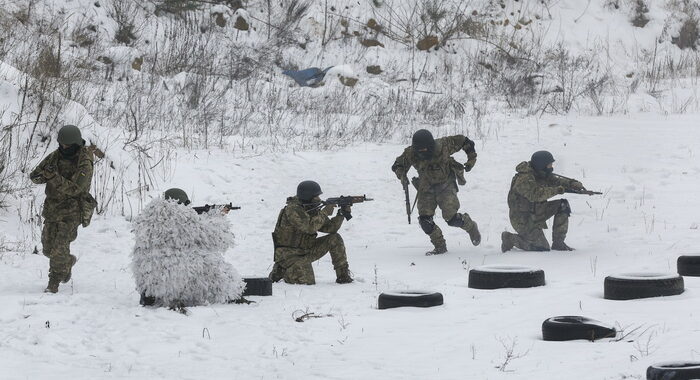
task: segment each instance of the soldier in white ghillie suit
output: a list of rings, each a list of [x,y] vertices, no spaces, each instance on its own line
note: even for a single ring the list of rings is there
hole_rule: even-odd
[[[133,231],[135,235],[135,243],[132,254],[132,269],[135,278],[137,291],[141,294],[141,304],[176,308],[201,305],[209,303],[221,303],[240,299],[245,286],[241,277],[232,265],[224,261],[223,254],[234,243],[229,221],[217,209],[200,215],[188,206],[189,200],[185,192],[179,189],[169,189],[163,198],[154,199],[134,220]]]

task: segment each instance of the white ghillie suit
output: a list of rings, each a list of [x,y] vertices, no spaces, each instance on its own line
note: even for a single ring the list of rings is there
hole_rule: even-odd
[[[217,210],[199,215],[191,208],[177,203],[177,201],[158,198],[149,203],[133,222],[133,231],[135,235],[135,243],[132,254],[132,268],[138,293],[156,298],[156,305],[173,307],[178,306],[192,306],[210,303],[220,303],[240,298],[245,285],[241,277],[232,265],[224,261],[223,254],[234,243],[229,221]]]

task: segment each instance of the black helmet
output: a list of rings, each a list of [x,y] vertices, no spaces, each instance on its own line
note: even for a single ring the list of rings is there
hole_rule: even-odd
[[[186,206],[190,204],[190,201],[186,193],[182,189],[176,188],[171,188],[167,190],[166,190],[164,194],[165,199],[167,200],[174,199],[172,200],[177,200],[179,204],[183,204]]]
[[[73,125],[66,125],[59,129],[58,134],[57,140],[59,144],[66,145],[82,145],[83,141],[80,130],[77,126]]]
[[[417,156],[422,159],[428,159],[432,157],[435,151],[435,141],[431,132],[425,129],[422,129],[415,132],[412,138],[412,147]]]
[[[540,171],[545,171],[547,166],[555,161],[553,156],[550,152],[546,151],[537,151],[532,155],[531,160],[531,165],[535,170]]]
[[[300,200],[304,201],[308,201],[323,193],[320,186],[316,181],[307,180],[300,183],[297,187],[297,196]]]

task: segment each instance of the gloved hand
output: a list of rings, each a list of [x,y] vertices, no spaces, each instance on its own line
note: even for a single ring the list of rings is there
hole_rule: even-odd
[[[352,218],[351,211],[351,205],[347,205],[342,207],[341,207],[338,212],[341,215],[347,220],[351,219]]]
[[[566,190],[563,186],[557,186],[556,189],[557,193],[560,194],[564,194]]]
[[[468,172],[474,167],[475,162],[469,162],[469,161],[465,163],[464,166],[465,171]]]
[[[571,184],[572,189],[577,190],[584,190],[585,188],[581,182],[577,181],[573,181]]]
[[[56,170],[55,166],[51,165],[46,167],[45,167],[42,172],[43,177],[47,180],[53,178],[56,174]]]

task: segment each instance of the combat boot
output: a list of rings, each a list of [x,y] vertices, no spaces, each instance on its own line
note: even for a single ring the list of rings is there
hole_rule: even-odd
[[[514,246],[515,245],[510,232],[504,231],[501,235],[502,244],[501,245],[501,249],[502,253],[504,253],[511,250]]]
[[[336,283],[340,284],[344,284],[351,283],[354,281],[352,277],[352,273],[350,272],[348,267],[343,267],[336,270],[337,279],[336,277]]]
[[[556,240],[552,242],[551,248],[552,250],[563,251],[574,251],[574,248],[570,247],[566,244],[565,244],[563,240]]]
[[[445,245],[441,246],[437,246],[432,250],[425,253],[426,256],[437,255],[446,253],[448,251]]]
[[[481,240],[481,235],[478,229],[478,225],[474,222],[472,227],[468,232],[470,239],[474,246],[478,246],[480,244]]]
[[[272,270],[268,276],[269,278],[272,282],[277,282],[284,278],[285,270],[282,266],[277,263],[274,263]]]
[[[77,260],[77,257],[71,254],[70,256],[70,260],[68,270],[63,280],[61,280],[62,283],[66,283],[69,281],[70,281],[72,274],[72,267],[76,264]]]
[[[60,280],[55,278],[49,278],[49,281],[47,286],[45,290],[43,291],[46,293],[57,293],[59,288]]]

